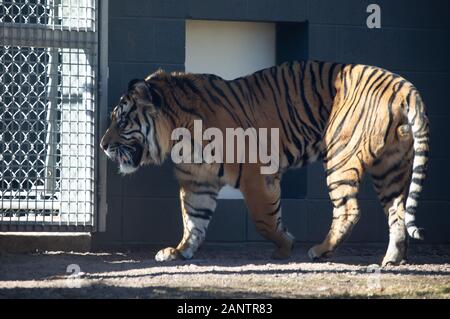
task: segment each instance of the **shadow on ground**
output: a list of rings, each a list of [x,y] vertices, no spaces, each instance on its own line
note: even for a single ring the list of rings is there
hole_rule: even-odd
[[[277,261],[267,258],[270,254],[272,247],[268,245],[246,246],[231,245],[205,246],[192,260],[157,263],[153,258],[155,251],[145,250],[137,250],[122,252],[69,253],[59,252],[46,252],[31,254],[0,254],[0,298],[187,298],[267,298],[289,296],[285,293],[278,294],[278,282],[299,284],[312,278],[318,278],[319,285],[325,279],[332,284],[334,280],[347,283],[355,278],[363,280],[369,275],[368,266],[378,262],[384,251],[382,247],[344,247],[337,252],[335,256],[322,262],[313,263],[306,257],[306,247],[297,248],[289,260]],[[450,247],[436,247],[416,246],[409,250],[410,261],[408,265],[385,267],[380,270],[383,276],[396,279],[420,277],[426,283],[428,278],[437,282],[444,282],[443,293],[450,293]],[[82,289],[73,289],[66,286],[71,283],[67,270],[69,265],[79,266]],[[348,289],[335,289],[332,297],[349,297]],[[294,292],[293,297],[312,297],[309,293],[300,290]],[[359,296],[359,291],[353,291],[351,297]],[[255,289],[261,284],[264,289]]]

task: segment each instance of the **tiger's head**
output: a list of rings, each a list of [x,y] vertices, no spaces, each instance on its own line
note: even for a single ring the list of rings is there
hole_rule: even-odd
[[[158,141],[156,123],[162,103],[162,96],[150,83],[144,80],[133,80],[129,83],[127,93],[121,96],[118,104],[114,109],[111,115],[111,123],[101,140],[101,147],[109,158],[118,163],[121,174],[129,174],[135,172],[141,165],[153,163],[160,164],[163,160],[164,156],[161,151],[161,147]]]

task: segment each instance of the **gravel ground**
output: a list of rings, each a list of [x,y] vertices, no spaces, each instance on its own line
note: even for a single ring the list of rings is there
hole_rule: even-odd
[[[415,246],[410,248],[408,265],[386,267],[381,269],[374,264],[378,262],[384,251],[381,247],[346,246],[341,248],[332,259],[320,262],[311,263],[306,255],[306,246],[295,247],[294,255],[287,261],[275,261],[270,259],[271,245],[222,245],[206,246],[190,261],[179,261],[161,264],[153,261],[154,251],[101,252],[91,253],[39,252],[33,254],[0,254],[0,298],[280,298],[366,298],[370,297],[421,298],[450,298],[450,247]],[[68,267],[80,271],[77,278],[69,277]]]

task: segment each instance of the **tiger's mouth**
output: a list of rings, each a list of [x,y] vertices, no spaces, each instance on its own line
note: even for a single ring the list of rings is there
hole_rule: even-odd
[[[138,167],[140,164],[142,159],[143,151],[143,147],[139,144],[135,144],[134,148],[134,152],[132,154],[132,161],[134,165],[134,166]]]
[[[142,158],[143,152],[143,147],[138,143],[130,145],[120,145],[117,147],[115,160],[119,163],[121,173],[127,174],[131,173],[135,171],[139,168]]]

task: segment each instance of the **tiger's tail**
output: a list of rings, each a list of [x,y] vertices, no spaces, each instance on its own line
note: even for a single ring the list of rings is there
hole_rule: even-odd
[[[408,104],[407,113],[408,121],[412,131],[413,137],[413,143],[414,155],[413,160],[412,173],[406,205],[405,220],[405,226],[410,237],[416,239],[423,239],[423,235],[419,229],[415,224],[415,215],[419,199],[426,173],[429,154],[429,129],[428,118],[426,114],[425,106],[418,92],[415,88],[412,88],[410,95],[406,98],[407,106]]]

